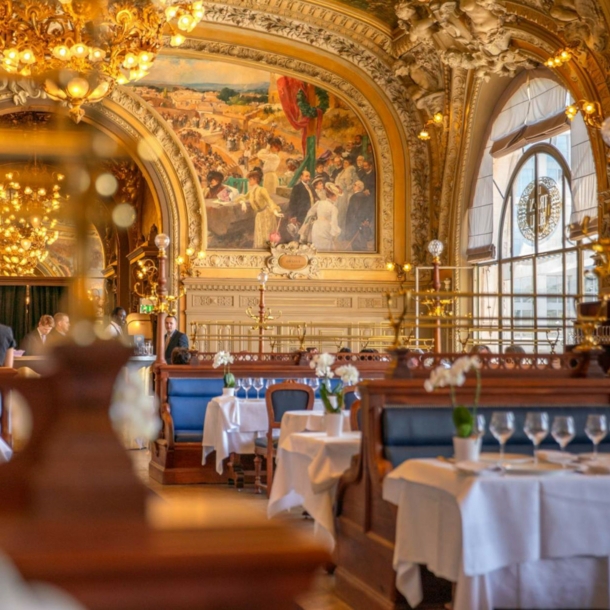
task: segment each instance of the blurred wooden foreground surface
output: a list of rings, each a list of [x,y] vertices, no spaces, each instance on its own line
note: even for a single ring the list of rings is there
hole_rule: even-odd
[[[90,610],[140,610],[144,608],[169,610],[263,608],[294,608],[294,597],[309,587],[317,567],[329,559],[327,553],[291,529],[244,515],[230,505],[209,502],[176,506],[168,505],[145,488],[132,471],[131,462],[111,429],[108,412],[114,379],[131,352],[114,342],[99,342],[89,347],[63,346],[55,351],[56,369],[52,375],[38,379],[18,379],[12,376],[0,376],[0,386],[17,388],[32,407],[33,427],[29,443],[13,461],[0,467],[0,549],[10,556],[26,579],[51,582],[71,594]]]

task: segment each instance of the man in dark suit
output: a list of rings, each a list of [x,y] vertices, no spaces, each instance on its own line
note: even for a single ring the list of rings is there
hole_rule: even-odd
[[[47,340],[47,345],[54,345],[65,342],[70,328],[70,324],[69,315],[59,312],[54,315],[55,326],[49,334]]]
[[[282,229],[282,237],[284,242],[288,242],[298,240],[298,229],[302,224],[309,210],[315,202],[314,195],[310,183],[311,175],[308,170],[304,170],[301,175],[299,182],[293,187],[290,196],[289,204],[285,214],[288,222]],[[296,227],[292,232],[289,227]]]
[[[25,351],[25,356],[32,356],[41,355],[44,351],[44,350],[48,336],[55,324],[53,317],[49,315],[43,315],[40,319],[37,328],[32,331],[25,336],[20,347]]]
[[[167,316],[165,322],[166,333],[165,338],[165,359],[167,363],[172,363],[172,351],[177,347],[189,349],[189,343],[187,335],[177,330],[177,321],[175,316]]]

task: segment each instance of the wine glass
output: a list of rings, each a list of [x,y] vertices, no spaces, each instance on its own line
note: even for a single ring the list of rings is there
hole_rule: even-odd
[[[533,442],[534,448],[534,463],[538,464],[538,447],[540,444],[549,433],[549,418],[547,412],[527,412],[524,427],[524,431],[528,438]]]
[[[566,446],[571,442],[575,435],[575,428],[573,416],[556,416],[553,421],[551,432],[552,436],[559,445],[562,452],[565,451]]]
[[[252,378],[245,378],[243,381],[243,385],[245,392],[245,398],[247,401],[248,397],[248,393],[249,391],[253,386],[253,382]]]
[[[267,380],[267,388],[269,388],[271,386],[276,384],[278,380],[271,378]]]
[[[479,438],[483,437],[485,433],[486,421],[484,414],[478,413],[475,418],[473,424],[473,434]]]
[[[318,377],[313,377],[311,380],[310,384],[315,393],[319,388],[320,386],[320,381]]]
[[[607,419],[605,415],[600,415],[592,414],[587,417],[585,428],[585,432],[588,438],[592,441],[594,446],[593,459],[597,461],[598,453],[598,445],[608,433]]]
[[[500,457],[499,462],[501,463],[504,458],[504,450],[505,444],[509,438],[513,435],[515,427],[514,414],[509,411],[507,412],[493,412],[490,424],[490,430],[493,435],[500,444]]]
[[[265,387],[264,380],[263,378],[255,378],[253,382],[253,386],[257,393],[257,400],[260,399],[260,390],[264,388]]]
[[[235,395],[237,396],[240,390],[244,389],[244,385],[243,380],[242,378],[237,378],[236,381],[236,388]]]

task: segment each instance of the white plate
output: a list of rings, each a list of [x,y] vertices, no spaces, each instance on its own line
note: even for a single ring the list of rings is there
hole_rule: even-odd
[[[554,463],[543,462],[536,464],[532,463],[528,464],[519,464],[515,463],[511,464],[506,464],[504,467],[506,474],[523,475],[532,475],[536,476],[545,475],[559,475],[571,472],[573,471],[562,466],[562,465]]]
[[[508,464],[512,463],[517,464],[528,463],[533,461],[533,457],[523,454],[509,453],[505,453],[502,461],[504,464]],[[479,459],[480,462],[497,464],[500,462],[500,453],[486,452],[480,454]]]

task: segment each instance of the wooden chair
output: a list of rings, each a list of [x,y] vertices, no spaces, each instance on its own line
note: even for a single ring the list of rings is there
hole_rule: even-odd
[[[357,398],[352,404],[350,408],[350,427],[351,431],[360,431],[361,429],[360,421],[361,417],[360,414],[361,404],[361,400]]]
[[[267,389],[266,396],[266,401],[269,423],[269,427],[266,436],[255,440],[255,493],[261,493],[261,488],[265,487],[268,495],[270,495],[274,469],[274,461],[277,451],[278,438],[274,438],[273,431],[280,428],[282,416],[288,411],[301,410],[312,410],[314,402],[314,391],[310,386],[290,380],[283,383],[276,384]],[[266,485],[261,483],[261,467],[263,456],[267,461],[267,471]]]

